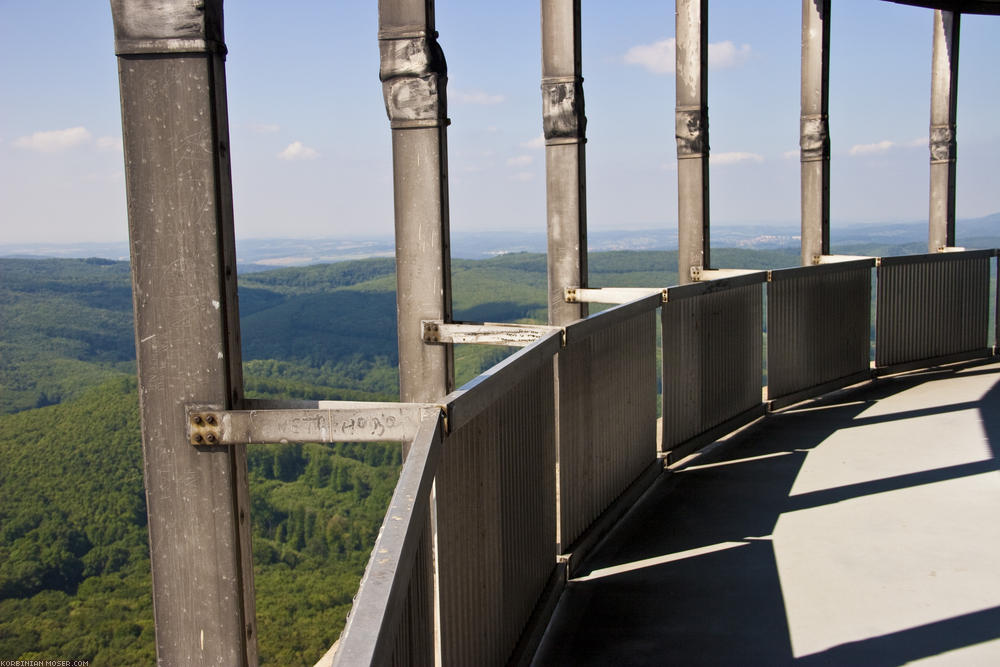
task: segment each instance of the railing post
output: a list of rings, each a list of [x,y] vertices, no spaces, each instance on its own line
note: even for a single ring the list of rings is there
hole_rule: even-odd
[[[193,447],[187,442],[185,405],[193,403],[231,408],[243,401],[224,61],[221,0],[196,3],[180,1],[111,0],[120,82],[143,446],[158,662],[173,665],[255,665],[257,657],[245,448],[239,447]]]
[[[424,345],[421,320],[451,320],[451,294],[446,130],[447,123],[446,94],[447,70],[444,55],[437,41],[433,0],[381,0],[378,7],[379,17],[380,74],[387,113],[392,131],[396,249],[398,330],[401,401],[434,403],[453,389],[452,346]]]
[[[587,285],[587,241],[586,218],[585,139],[586,122],[581,70],[581,13],[580,0],[541,0],[542,53],[542,95],[543,125],[546,148],[546,172],[548,251],[548,323],[554,325],[563,325],[587,315],[587,305],[564,302],[564,287]]]
[[[942,248],[955,246],[956,136],[956,114],[959,50],[960,14],[956,12],[934,10],[934,23],[931,96],[931,113],[929,142],[930,164],[929,251],[936,252]]]
[[[818,256],[830,254],[829,216],[830,212],[830,143],[828,122],[829,80],[830,0],[802,0],[801,94],[800,141],[801,180],[801,244],[802,266],[813,265]]]
[[[696,273],[710,267],[709,246],[709,143],[707,98],[708,0],[676,0],[676,103],[675,124],[678,165],[678,189],[679,279],[682,284],[692,282]]]

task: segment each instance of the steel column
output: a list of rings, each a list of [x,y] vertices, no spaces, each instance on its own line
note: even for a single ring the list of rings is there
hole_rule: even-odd
[[[829,82],[830,0],[802,0],[801,92],[800,143],[801,177],[801,242],[802,264],[806,266],[816,263],[816,257],[830,254],[829,218],[830,212],[830,143],[828,122]]]
[[[187,404],[197,403],[229,409],[242,403],[242,384],[224,59],[222,0],[197,3],[175,0],[152,3],[141,0],[111,0],[120,83],[138,369],[158,662],[173,665],[254,665],[257,659],[245,449],[216,446],[191,447],[185,432]]]
[[[392,132],[397,278],[397,301],[401,400],[409,402],[435,402],[453,389],[453,359],[451,346],[426,346],[422,339],[422,320],[451,320],[451,287],[446,128],[448,124],[446,105],[447,68],[443,53],[437,41],[433,0],[382,0],[379,4],[379,40],[383,94]]]
[[[709,268],[709,144],[707,94],[708,56],[708,0],[676,0],[676,101],[675,124],[678,165],[678,191],[679,279],[682,284],[692,282],[701,270]]]
[[[580,0],[541,0],[542,44],[542,94],[543,126],[546,145],[546,178],[548,245],[548,323],[562,326],[587,315],[587,305],[578,303],[567,303],[564,298],[564,288],[572,286],[587,287],[587,240],[586,217],[585,138],[586,122],[581,70],[581,16]]]
[[[930,164],[929,251],[936,252],[942,248],[955,246],[956,138],[956,111],[959,55],[960,13],[936,10],[934,14],[934,27],[931,96],[931,113],[929,142]]]

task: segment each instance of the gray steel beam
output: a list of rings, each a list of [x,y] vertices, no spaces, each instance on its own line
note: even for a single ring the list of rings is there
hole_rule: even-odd
[[[587,315],[587,305],[578,303],[567,303],[564,298],[564,288],[571,286],[587,287],[587,241],[586,218],[585,137],[586,122],[581,70],[581,47],[580,0],[541,0],[542,56],[542,97],[543,125],[546,147],[546,178],[548,245],[548,322],[552,325],[564,325]]]
[[[708,0],[676,0],[676,103],[675,124],[678,165],[678,189],[679,279],[682,284],[692,282],[700,271],[710,267],[709,200],[709,141],[707,95],[708,25]]]
[[[817,263],[819,257],[830,254],[830,143],[828,121],[829,89],[830,0],[802,0],[801,94],[800,142],[801,178],[801,246],[802,264],[806,266]]]
[[[409,402],[435,402],[453,390],[453,356],[451,347],[424,345],[422,320],[451,320],[451,286],[446,129],[448,122],[446,104],[447,67],[443,53],[437,41],[433,0],[382,0],[379,4],[379,40],[383,94],[392,132],[397,281],[397,301],[401,400]]]
[[[931,93],[930,147],[930,181],[929,236],[928,247],[930,252],[935,252],[943,248],[955,246],[956,138],[956,114],[959,50],[960,14],[937,10],[934,13],[934,28]]]
[[[221,0],[194,3],[186,0],[111,0],[119,70],[144,461],[158,663],[173,665],[255,665],[257,656],[245,449],[188,445],[185,404],[196,403],[231,408],[243,401],[225,75]]]

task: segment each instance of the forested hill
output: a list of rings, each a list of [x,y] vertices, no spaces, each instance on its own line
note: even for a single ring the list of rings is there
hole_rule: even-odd
[[[0,260],[0,550],[0,658],[90,660],[92,665],[150,665],[154,655],[148,553],[128,264],[97,259]],[[398,446],[346,444],[327,446],[309,444],[254,446],[249,449],[255,572],[260,651],[265,665],[311,665],[338,636],[395,482],[400,459]],[[248,274],[240,279],[240,308],[247,393],[251,396],[394,401],[398,395],[394,269],[391,260],[374,259]],[[546,269],[543,255],[515,254],[488,260],[453,262],[455,319],[490,321],[544,321]],[[676,282],[676,252],[611,252],[590,256],[591,286],[665,286]],[[713,257],[718,266],[762,268],[797,264],[798,252],[717,250]],[[506,349],[464,345],[455,351],[457,372],[465,380],[501,358]]]

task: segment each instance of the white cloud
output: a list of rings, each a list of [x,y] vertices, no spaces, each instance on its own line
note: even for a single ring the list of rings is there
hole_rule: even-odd
[[[13,142],[16,147],[46,153],[51,153],[69,149],[91,141],[92,135],[86,128],[79,126],[62,130],[42,131],[36,132],[29,136],[20,137]]]
[[[927,147],[929,144],[929,139],[926,135],[918,138],[913,139],[903,144],[908,147]]]
[[[448,97],[450,101],[460,104],[487,105],[495,105],[505,102],[505,97],[500,94],[491,94],[481,91],[471,91],[467,92],[461,91],[448,91]]]
[[[710,154],[710,163],[718,165],[724,165],[735,164],[743,162],[763,162],[764,158],[759,154],[744,152],[725,152],[721,153]]]
[[[544,134],[539,134],[538,136],[530,140],[523,142],[519,145],[524,148],[535,149],[545,148],[545,139]]]
[[[738,47],[730,41],[725,41],[708,45],[708,63],[710,68],[724,68],[736,66],[741,64],[749,58],[751,48],[749,44],[743,44]]]
[[[674,37],[649,44],[637,45],[629,49],[624,56],[624,63],[640,66],[655,74],[665,74],[674,73],[676,64],[675,59],[676,41]],[[747,60],[751,52],[750,44],[744,44],[737,47],[731,40],[708,44],[708,59],[709,67],[715,69],[737,66]]]
[[[880,142],[869,144],[858,144],[851,147],[849,151],[849,155],[861,155],[881,153],[885,152],[894,147],[894,143],[888,140],[884,140]]]
[[[782,153],[782,157],[786,159],[794,159],[800,157],[800,150],[790,150]]]
[[[96,145],[99,150],[106,151],[122,151],[122,140],[120,137],[108,136],[97,138]]]
[[[534,157],[530,155],[520,155],[515,157],[509,158],[505,163],[509,166],[516,167],[525,167],[533,163]]]
[[[303,160],[314,159],[318,157],[319,153],[315,150],[306,146],[299,141],[295,141],[289,145],[276,156],[281,159],[290,161],[297,160]]]
[[[641,66],[651,72],[658,74],[671,73],[675,71],[675,49],[676,41],[673,37],[656,43],[635,46],[630,48],[624,56],[624,63]]]

